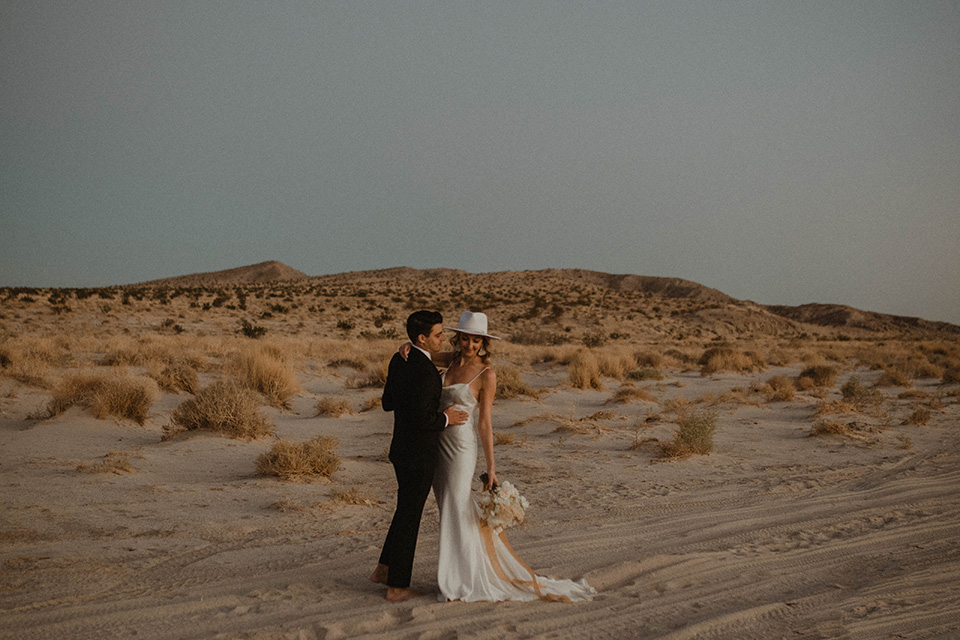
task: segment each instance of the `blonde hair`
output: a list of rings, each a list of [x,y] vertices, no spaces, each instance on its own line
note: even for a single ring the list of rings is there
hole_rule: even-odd
[[[490,347],[492,340],[485,336],[476,336],[481,338],[482,342],[481,348],[478,353],[482,363],[488,366],[492,351]],[[461,358],[461,350],[459,343],[462,335],[475,335],[473,334],[464,334],[461,332],[457,332],[451,337],[450,341],[453,347],[453,357],[452,361],[455,362]]]

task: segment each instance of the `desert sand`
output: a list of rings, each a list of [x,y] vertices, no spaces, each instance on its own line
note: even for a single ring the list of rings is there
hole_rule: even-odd
[[[384,602],[384,587],[368,582],[392,514],[395,484],[386,456],[392,417],[375,406],[377,369],[400,342],[383,329],[401,331],[407,292],[343,289],[328,281],[325,293],[249,296],[245,309],[209,306],[218,292],[210,290],[165,302],[148,294],[140,300],[8,290],[0,307],[0,487],[0,638],[258,638],[960,638],[960,387],[949,374],[960,355],[955,335],[902,336],[788,321],[742,303],[643,293],[620,300],[636,317],[602,303],[550,316],[549,286],[532,283],[530,297],[489,307],[492,332],[519,338],[517,327],[571,336],[564,344],[499,344],[495,365],[518,372],[526,392],[496,400],[494,418],[498,475],[516,485],[531,503],[526,524],[508,531],[512,547],[538,574],[587,579],[599,593],[591,603],[439,603],[436,586],[438,517],[432,497],[424,515],[412,584],[427,595],[398,605]],[[183,357],[198,373],[197,390],[232,375],[231,358],[248,349],[264,350],[294,373],[297,388],[274,407],[265,396],[259,411],[275,428],[272,436],[240,440],[200,430],[164,437],[176,409],[195,394],[161,387],[152,394],[144,422],[115,415],[100,417],[82,401],[52,413],[49,401],[72,375],[102,371],[152,381],[163,364]],[[307,441],[320,435],[337,437],[342,467],[331,475],[283,479],[256,474],[256,459],[278,440]],[[709,453],[669,458],[662,453],[685,415],[711,416],[716,426]],[[702,354],[720,343],[754,360],[737,371],[700,365]],[[574,381],[576,354],[585,350],[606,363],[590,385]],[[835,368],[835,379],[813,386],[801,374],[815,364]],[[868,403],[843,402],[853,376],[870,392]],[[267,330],[258,340],[236,334],[238,322],[249,317]],[[343,399],[353,412],[317,415],[322,398]],[[780,375],[797,388],[788,400],[773,394],[767,382]],[[435,306],[451,317],[472,301],[447,296]],[[915,375],[891,379],[895,361]],[[629,324],[629,336],[611,336],[611,328]],[[838,432],[815,435],[816,427],[833,424]],[[263,316],[276,303],[290,309]]]

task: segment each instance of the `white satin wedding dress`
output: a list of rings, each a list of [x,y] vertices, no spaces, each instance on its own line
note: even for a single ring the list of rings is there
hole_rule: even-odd
[[[467,383],[444,386],[441,406],[456,405],[470,415],[466,424],[447,427],[441,434],[439,463],[434,478],[433,487],[440,514],[440,531],[438,581],[442,600],[481,601],[495,601],[512,600],[527,601],[539,599],[568,602],[592,599],[597,592],[584,581],[560,580],[535,575],[511,549],[504,535],[495,533],[479,519],[480,510],[471,493],[478,453],[476,425],[479,412],[478,402]]]

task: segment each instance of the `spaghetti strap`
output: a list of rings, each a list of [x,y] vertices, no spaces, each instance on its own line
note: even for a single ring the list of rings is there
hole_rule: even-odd
[[[484,369],[479,372],[476,376],[467,383],[465,384],[470,384],[482,375],[485,371],[489,369],[491,367],[485,367]]]

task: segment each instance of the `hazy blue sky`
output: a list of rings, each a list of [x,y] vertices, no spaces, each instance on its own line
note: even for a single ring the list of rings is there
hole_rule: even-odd
[[[831,0],[659,2],[316,1],[0,0],[0,285],[99,286],[229,268],[275,258],[311,275],[397,266],[461,268],[472,272],[578,267],[616,273],[683,277],[762,304],[836,303],[960,324],[960,2]]]

